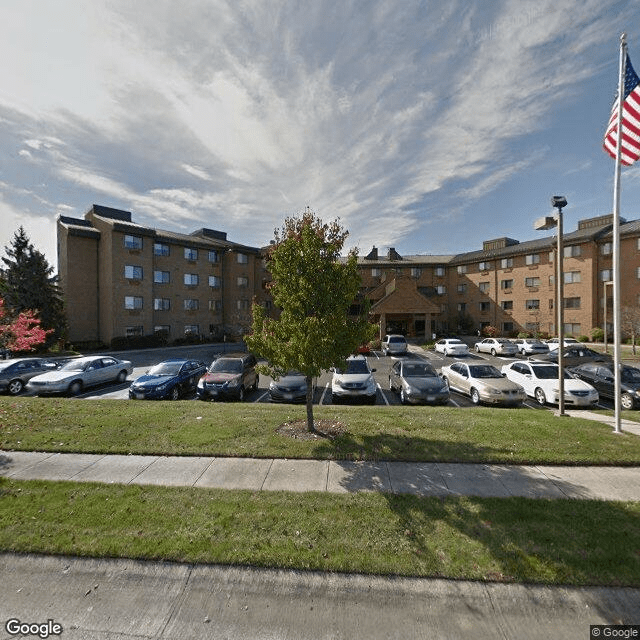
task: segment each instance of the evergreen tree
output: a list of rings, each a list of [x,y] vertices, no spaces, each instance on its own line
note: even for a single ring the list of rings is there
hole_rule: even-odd
[[[10,246],[5,248],[6,257],[1,258],[5,266],[2,270],[2,293],[6,307],[13,315],[32,310],[36,313],[44,330],[52,330],[48,333],[46,344],[49,345],[66,336],[67,324],[58,277],[53,274],[53,267],[49,265],[44,255],[33,246],[22,226],[15,232]]]

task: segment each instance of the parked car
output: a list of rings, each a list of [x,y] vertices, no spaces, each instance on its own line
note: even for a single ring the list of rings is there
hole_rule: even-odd
[[[513,340],[513,342],[521,355],[526,356],[545,354],[549,352],[549,345],[537,339],[531,338],[518,338]]]
[[[552,351],[558,348],[560,342],[560,338],[551,338],[546,341],[550,351]],[[564,346],[566,347],[578,344],[581,344],[575,338],[565,337],[564,340]]]
[[[269,394],[271,402],[289,402],[293,403],[302,402],[306,402],[307,391],[308,387],[306,377],[298,371],[290,370],[284,375],[272,381],[269,386]],[[315,384],[312,383],[312,394],[315,389]]]
[[[257,358],[251,353],[229,353],[222,356],[213,361],[206,372],[200,379],[197,385],[196,390],[199,400],[229,399],[244,400],[247,391],[257,390],[259,380],[259,376],[255,368],[257,364]]]
[[[459,339],[455,338],[443,338],[435,342],[434,346],[434,350],[447,356],[463,356],[468,355],[469,349],[467,345]]]
[[[593,362],[607,364],[612,364],[613,360],[610,355],[597,352],[583,345],[567,347],[563,351],[563,367],[574,367],[587,362]],[[555,349],[547,354],[535,357],[538,360],[548,362],[558,363],[559,350]]]
[[[615,399],[614,365],[606,365],[598,363],[585,363],[569,370],[576,377],[592,385],[598,392],[600,396]],[[640,406],[640,368],[623,365],[621,369],[621,405],[623,409],[631,410]]]
[[[402,404],[434,403],[441,404],[447,404],[449,397],[449,388],[446,381],[439,375],[431,364],[422,360],[398,360],[392,365],[389,375],[389,387],[391,391],[399,393]]]
[[[475,349],[479,354],[480,352],[489,353],[493,356],[499,355],[508,356],[513,356],[517,354],[518,350],[515,344],[504,338],[494,338],[490,337],[482,340],[482,341],[475,344]]]
[[[470,397],[474,404],[486,403],[491,404],[516,405],[521,403],[527,398],[522,386],[509,380],[494,365],[482,364],[469,364],[457,362],[447,366],[442,367],[442,375],[448,383],[450,388]]]
[[[335,368],[331,370],[333,374],[331,383],[332,401],[335,404],[345,400],[362,400],[371,404],[375,404],[377,392],[376,384],[373,375],[376,369],[370,367],[366,358],[361,355],[347,357],[344,369]]]
[[[381,343],[381,349],[384,355],[399,355],[407,353],[408,347],[407,342],[404,336],[396,334],[389,334],[384,336],[384,338]]]
[[[183,359],[169,359],[155,365],[145,374],[134,381],[129,388],[129,399],[166,399],[175,400],[194,391],[199,380],[205,373],[207,368],[203,362]]]
[[[59,393],[68,393],[72,395],[77,395],[87,388],[110,382],[124,383],[133,370],[132,363],[127,360],[123,360],[110,356],[103,356],[99,355],[74,359],[67,362],[58,369],[34,376],[28,383],[27,388],[32,390],[38,395],[43,395]]]
[[[22,392],[29,380],[39,374],[58,369],[60,364],[50,360],[41,358],[24,358],[20,359],[12,359],[0,361],[0,391],[7,391],[12,395],[17,395]]]
[[[559,399],[559,369],[558,364],[530,361],[517,361],[502,367],[502,372],[510,379],[523,387],[528,396],[534,398],[541,406],[548,403],[557,404]],[[574,377],[565,369],[564,373],[564,400],[566,404],[580,407],[596,405],[599,399],[598,393],[594,387],[587,383]]]

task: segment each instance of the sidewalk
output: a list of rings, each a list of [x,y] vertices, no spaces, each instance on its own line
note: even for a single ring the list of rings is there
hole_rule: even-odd
[[[607,500],[640,501],[640,470],[636,467],[599,467],[389,462],[352,462],[344,461],[168,456],[80,454],[0,451],[0,476],[18,480],[32,479],[194,487],[199,488],[244,489],[255,491],[315,491],[335,493],[370,491],[427,496],[458,496],[598,499]]]

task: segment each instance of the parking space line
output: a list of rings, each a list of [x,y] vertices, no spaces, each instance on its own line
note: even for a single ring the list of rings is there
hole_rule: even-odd
[[[376,385],[385,402],[385,403],[388,407],[390,403],[389,402],[380,384],[378,383],[376,383]]]

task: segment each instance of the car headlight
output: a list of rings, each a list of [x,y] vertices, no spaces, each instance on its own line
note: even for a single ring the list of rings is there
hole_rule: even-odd
[[[494,395],[501,395],[502,393],[502,391],[501,390],[496,388],[488,387],[487,390],[488,393]]]
[[[204,377],[203,377],[201,378],[200,378],[197,384],[197,388],[200,389],[204,389]]]
[[[241,380],[242,379],[238,377],[228,381],[225,386],[229,388],[232,388],[240,386]]]
[[[166,390],[170,383],[166,382],[157,387],[158,392],[159,391],[163,391]]]
[[[368,379],[367,384],[367,390],[374,390],[374,392],[376,387],[375,385],[375,381],[372,377]]]

